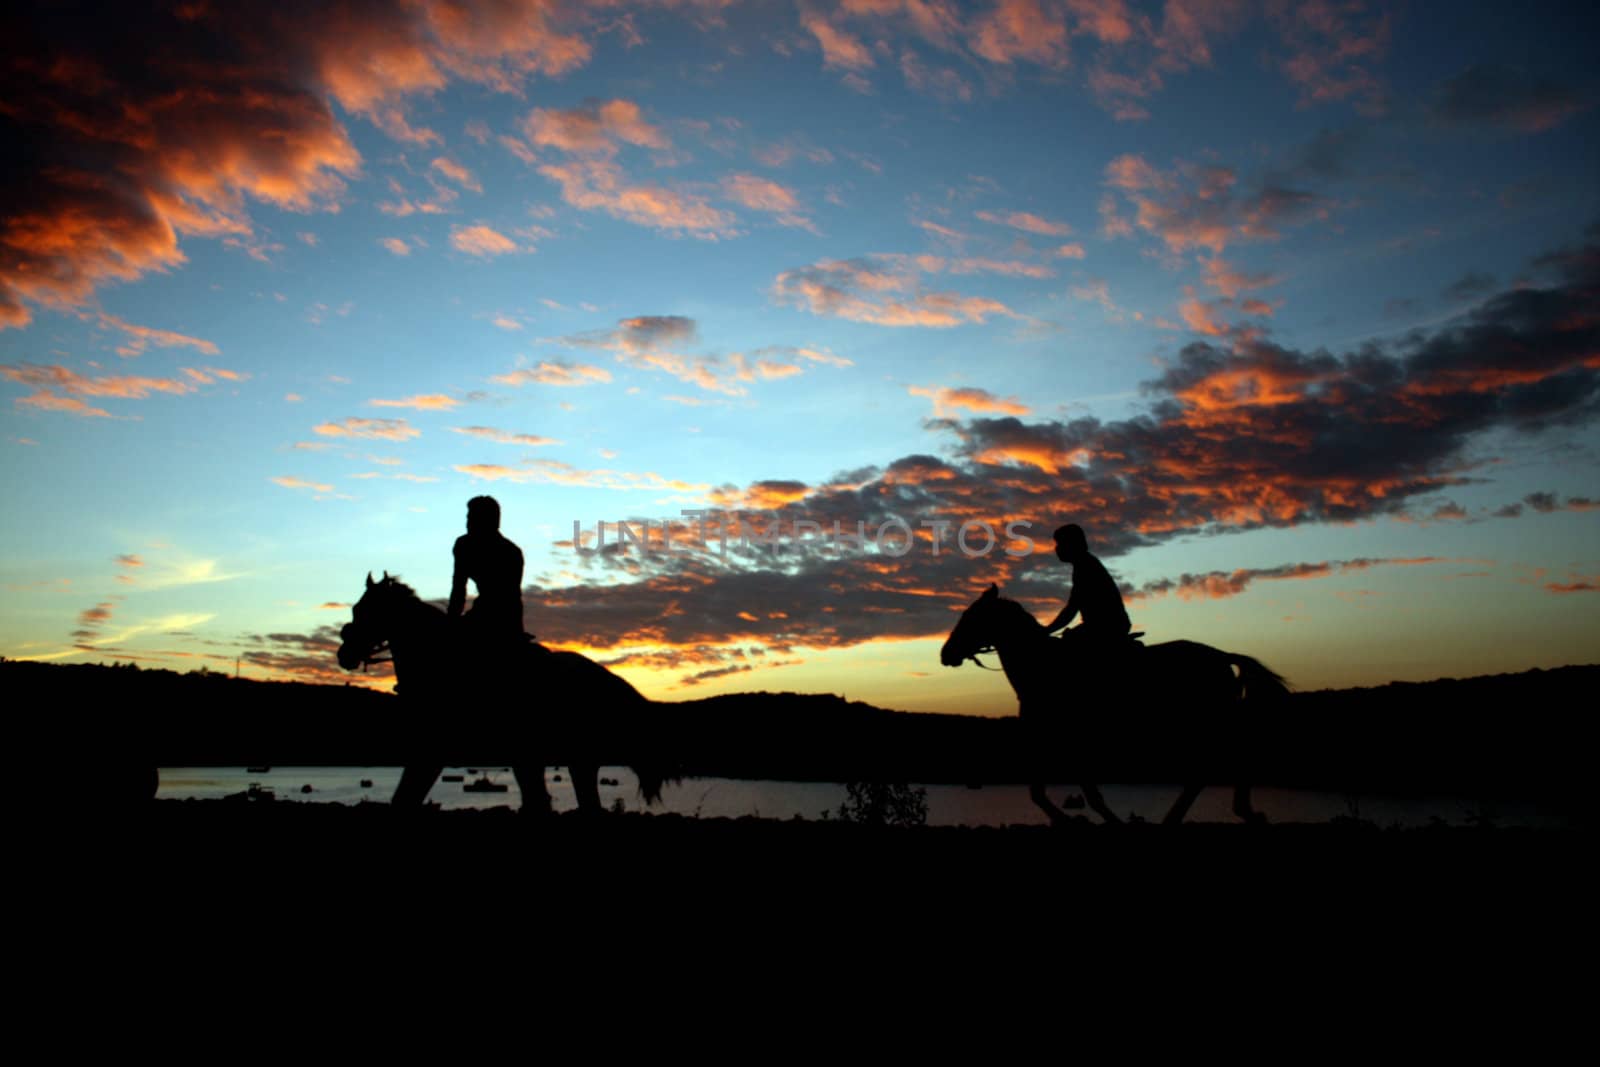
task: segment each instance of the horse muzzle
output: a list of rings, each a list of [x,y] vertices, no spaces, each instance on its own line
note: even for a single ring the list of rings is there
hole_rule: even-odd
[[[367,653],[352,633],[353,625],[347,624],[341,631],[342,643],[337,652],[337,660],[343,670],[352,671],[363,665],[367,657]]]
[[[348,644],[342,644],[338,650],[337,659],[341,668],[347,671],[353,671],[362,665],[364,658],[361,651],[352,647]]]

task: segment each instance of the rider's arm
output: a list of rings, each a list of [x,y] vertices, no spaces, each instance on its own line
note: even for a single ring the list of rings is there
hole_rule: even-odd
[[[451,592],[448,609],[448,616],[453,617],[459,616],[464,612],[465,602],[467,574],[462,558],[462,547],[459,540],[454,547],[453,553],[454,559],[454,567]]]
[[[1051,623],[1046,626],[1046,633],[1052,634],[1066,627],[1078,614],[1079,609],[1075,603],[1076,588],[1074,588],[1074,595],[1069,597],[1067,604]]]

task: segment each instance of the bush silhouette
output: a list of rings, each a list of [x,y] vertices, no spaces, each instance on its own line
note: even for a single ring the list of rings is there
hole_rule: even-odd
[[[879,826],[920,826],[926,823],[927,814],[926,789],[903,784],[852,782],[847,784],[848,798],[837,811],[840,821]]]

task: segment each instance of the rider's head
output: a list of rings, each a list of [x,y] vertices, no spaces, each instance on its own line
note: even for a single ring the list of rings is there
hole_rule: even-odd
[[[498,502],[491,496],[477,496],[468,501],[467,528],[469,533],[492,532],[499,529],[500,521],[500,508]]]
[[[1058,528],[1054,534],[1057,557],[1066,563],[1087,555],[1088,551],[1086,536],[1082,528],[1076,524],[1067,524]]]

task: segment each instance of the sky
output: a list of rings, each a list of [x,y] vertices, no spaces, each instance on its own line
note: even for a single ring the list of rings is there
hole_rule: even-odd
[[[1081,523],[1150,642],[1188,638],[1257,657],[1307,690],[1510,671],[1600,660],[1600,78],[1593,63],[1600,12],[1569,4],[1053,0],[816,2],[474,0],[236,5],[183,3],[8,5],[0,22],[0,435],[5,505],[0,522],[0,656],[344,682],[332,653],[368,574],[394,573],[442,603],[468,498],[491,493],[525,559],[525,624],[543,640],[600,658],[657,700],[761,689],[837,693],[896,709],[1011,714],[1015,701],[1000,675],[938,666],[938,649],[962,610],[991,583],[1047,621],[1071,589],[1049,535],[1062,522]]]

